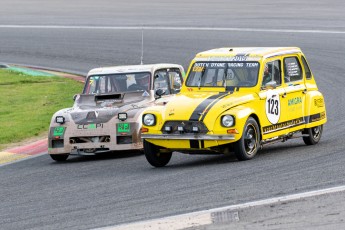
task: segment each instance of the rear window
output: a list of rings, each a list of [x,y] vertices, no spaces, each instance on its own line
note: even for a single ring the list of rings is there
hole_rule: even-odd
[[[284,78],[285,82],[295,81],[302,80],[302,73],[300,64],[297,58],[298,57],[289,57],[284,59],[284,71],[285,75]]]

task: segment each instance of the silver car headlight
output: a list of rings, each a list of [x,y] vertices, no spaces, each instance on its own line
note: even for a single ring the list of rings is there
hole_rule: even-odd
[[[55,122],[61,124],[65,123],[65,117],[63,116],[56,116],[55,118]]]
[[[143,117],[143,124],[147,126],[154,126],[156,122],[156,119],[154,115],[152,114],[145,114]]]
[[[221,120],[221,122],[222,126],[226,127],[230,127],[234,125],[235,120],[233,116],[231,115],[224,115]]]

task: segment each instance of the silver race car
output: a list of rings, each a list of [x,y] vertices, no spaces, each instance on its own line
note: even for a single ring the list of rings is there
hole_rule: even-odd
[[[184,71],[182,66],[174,64],[155,64],[151,65],[141,65],[110,67],[92,69],[87,76],[83,92],[74,97],[75,102],[72,108],[63,109],[55,113],[51,120],[48,137],[48,153],[54,161],[65,161],[70,154],[83,155],[94,155],[101,152],[129,150],[141,150],[143,146],[140,135],[140,131],[142,123],[141,116],[144,109],[149,106],[161,105],[165,105],[172,96],[180,91],[183,80]]]

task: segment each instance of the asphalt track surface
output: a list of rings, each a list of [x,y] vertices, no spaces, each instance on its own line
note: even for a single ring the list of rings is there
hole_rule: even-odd
[[[344,157],[345,149],[344,135],[345,95],[343,90],[345,83],[344,70],[345,34],[345,1],[284,1],[280,2],[248,0],[244,2],[220,0],[199,3],[195,1],[150,1],[128,0],[125,4],[112,1],[36,1],[13,0],[0,3],[0,62],[16,63],[50,67],[85,73],[93,67],[124,64],[139,64],[140,58],[141,26],[150,28],[144,30],[144,63],[166,62],[181,63],[186,67],[196,52],[223,46],[299,46],[304,51],[317,81],[320,90],[325,96],[328,120],[320,143],[316,146],[305,146],[301,139],[265,147],[254,160],[239,163],[234,157],[214,156],[195,156],[175,154],[167,167],[157,169],[150,166],[142,154],[128,153],[90,157],[70,157],[66,163],[55,163],[46,155],[0,167],[0,225],[2,229],[84,229],[108,226],[179,214],[313,190],[345,185]],[[209,28],[240,28],[239,30],[213,30]],[[184,27],[208,28],[204,30],[185,30]],[[33,24],[47,27],[31,27]],[[333,200],[336,205],[339,196]],[[73,26],[80,28],[67,28]]]

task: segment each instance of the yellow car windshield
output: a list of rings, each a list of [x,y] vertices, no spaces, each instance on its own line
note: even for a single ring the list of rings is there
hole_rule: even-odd
[[[258,80],[259,64],[258,62],[196,62],[192,67],[186,82],[187,87],[252,87],[256,85]]]

